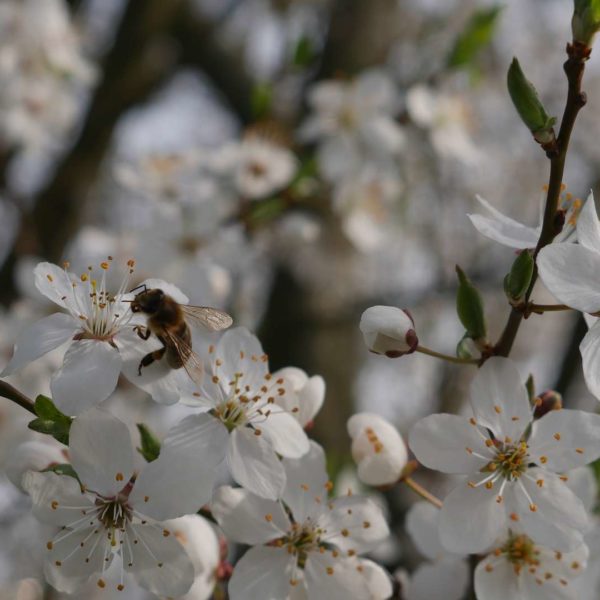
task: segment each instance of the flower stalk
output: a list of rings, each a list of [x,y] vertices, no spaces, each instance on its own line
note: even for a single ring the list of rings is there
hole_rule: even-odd
[[[36,416],[37,416],[34,406],[34,402],[10,384],[5,381],[0,381],[0,396],[10,400]]]

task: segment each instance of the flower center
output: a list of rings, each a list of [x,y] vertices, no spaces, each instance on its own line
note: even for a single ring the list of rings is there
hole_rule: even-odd
[[[244,425],[247,421],[246,410],[240,400],[236,399],[230,399],[216,407],[214,410],[214,415],[221,420],[229,432],[238,427]]]
[[[523,441],[514,445],[512,444],[500,443],[497,449],[496,457],[486,466],[484,470],[500,473],[504,478],[514,480],[520,477],[523,472],[527,469],[528,460],[528,444]]]
[[[304,524],[294,523],[287,536],[277,540],[276,544],[281,547],[285,547],[290,555],[297,556],[297,565],[302,569],[305,565],[309,552],[315,551],[325,546],[321,541],[321,537],[325,532],[321,529],[310,522],[305,522]]]
[[[538,567],[540,563],[539,556],[539,552],[531,539],[525,535],[518,535],[516,536],[510,536],[505,545],[495,551],[497,555],[503,554],[508,561],[512,564],[515,572],[518,575],[523,568]]]
[[[132,509],[128,506],[126,497],[120,495],[115,498],[105,500],[100,498],[96,499],[95,503],[97,507],[97,518],[107,530],[123,530],[127,521],[131,521],[132,517]]]

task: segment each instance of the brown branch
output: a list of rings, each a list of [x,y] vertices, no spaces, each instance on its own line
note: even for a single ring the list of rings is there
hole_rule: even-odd
[[[541,250],[553,241],[554,237],[560,232],[562,225],[559,221],[557,212],[558,208],[567,153],[571,134],[579,111],[586,103],[586,95],[581,89],[582,79],[586,62],[590,55],[591,49],[577,42],[567,45],[568,60],[564,63],[564,68],[568,82],[568,94],[556,146],[556,151],[550,154],[551,165],[545,209],[541,233],[533,255],[535,259]],[[494,354],[501,356],[509,355],[523,319],[523,312],[516,308],[513,308],[500,338],[494,349]],[[528,302],[533,290],[538,275],[537,264],[526,296]]]
[[[10,384],[4,381],[0,381],[0,396],[12,401],[37,417],[34,407],[34,402]]]

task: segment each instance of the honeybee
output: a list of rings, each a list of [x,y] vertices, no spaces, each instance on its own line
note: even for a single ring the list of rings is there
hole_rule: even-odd
[[[139,363],[138,374],[142,375],[142,369],[163,358],[171,369],[184,368],[192,380],[199,385],[203,374],[202,361],[192,349],[192,339],[190,325],[198,325],[213,332],[230,327],[233,321],[230,315],[216,308],[185,305],[178,302],[158,288],[148,289],[142,284],[143,290],[135,295],[131,303],[132,313],[141,312],[147,315],[147,326],[135,326],[137,333],[141,339],[147,340],[153,332],[163,345],[163,347],[145,355]],[[133,292],[140,288],[134,288]]]

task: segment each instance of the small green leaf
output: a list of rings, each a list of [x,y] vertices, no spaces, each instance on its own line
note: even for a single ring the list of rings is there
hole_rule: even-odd
[[[494,7],[477,10],[472,16],[464,30],[457,39],[451,52],[448,59],[448,66],[452,68],[459,68],[470,65],[480,51],[484,49],[491,42],[498,19],[502,7],[498,6],[492,6]]]
[[[483,301],[479,292],[459,266],[457,265],[456,270],[459,281],[456,304],[458,317],[465,328],[468,336],[474,340],[482,340],[486,338],[487,330],[483,306]]]
[[[260,119],[266,117],[270,111],[272,103],[272,95],[273,91],[270,83],[257,83],[252,90],[251,97],[251,103],[252,113],[256,119]]]
[[[532,133],[539,143],[548,143],[554,139],[553,125],[557,119],[549,117],[539,98],[537,91],[531,82],[525,77],[518,60],[514,58],[509,68],[507,76],[507,82],[508,90],[514,105],[522,120]]]
[[[47,468],[42,472],[53,472],[62,475],[73,477],[79,481],[78,476],[71,464],[65,463],[63,464],[58,464],[52,465]]]
[[[254,203],[253,208],[249,216],[252,223],[257,225],[263,222],[269,221],[277,217],[284,212],[286,206],[284,201],[281,198],[273,197]]]
[[[293,65],[297,67],[307,67],[315,60],[316,54],[314,49],[312,40],[306,36],[301,36],[294,49],[293,59]]]
[[[160,453],[161,443],[154,433],[143,423],[138,423],[137,427],[140,434],[141,446],[137,448],[137,449],[147,462],[151,462],[157,459]]]
[[[574,11],[572,21],[572,27],[573,39],[588,46],[592,45],[595,34],[600,30],[600,0],[574,0]]]
[[[463,359],[470,359],[474,358],[475,354],[473,351],[474,349],[472,340],[467,333],[465,334],[458,343],[456,349],[456,357]]]
[[[511,301],[518,301],[524,297],[530,285],[533,276],[534,268],[534,260],[529,250],[523,250],[517,257],[514,262],[509,273],[506,277],[504,283],[505,293]]]
[[[43,395],[39,395],[35,400],[34,409],[38,417],[28,424],[29,428],[40,433],[51,435],[58,441],[66,445],[69,443],[69,434],[72,418],[64,414],[56,407],[51,399]]]
[[[534,379],[533,374],[530,374],[525,383],[529,398],[531,404],[533,402],[535,398],[535,383]]]

